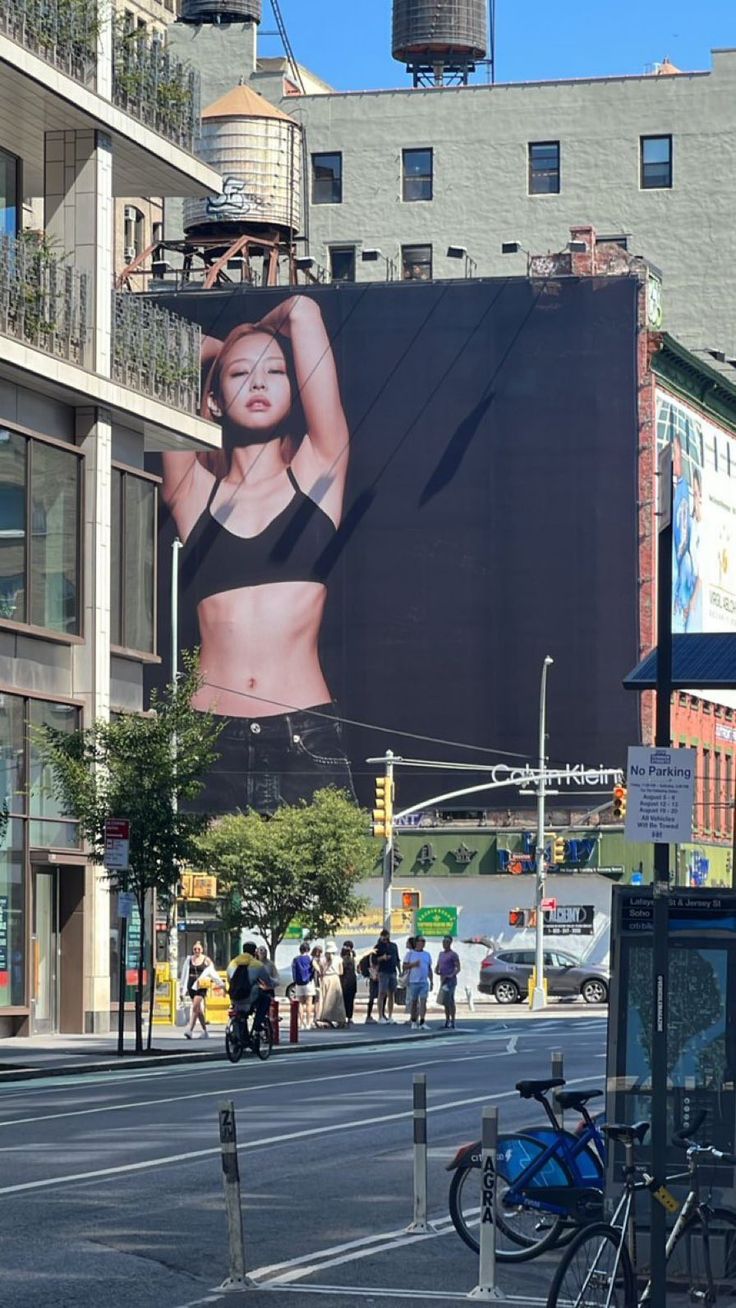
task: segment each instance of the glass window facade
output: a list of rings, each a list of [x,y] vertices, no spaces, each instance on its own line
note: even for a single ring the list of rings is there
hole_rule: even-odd
[[[343,174],[341,153],[312,154],[312,204],[342,204],[342,178]]]
[[[330,273],[332,281],[342,281],[351,282],[355,281],[356,263],[356,253],[355,246],[330,247]]]
[[[415,246],[402,246],[402,280],[432,280],[432,245],[417,245]]]
[[[20,162],[18,158],[4,150],[0,150],[0,236],[15,237],[19,229],[20,185]]]
[[[11,819],[0,842],[0,1012],[4,1008],[23,1005],[25,1001],[25,865],[23,831],[23,823],[16,819]]]
[[[77,823],[62,815],[57,801],[50,792],[50,773],[40,756],[39,731],[43,726],[50,725],[64,732],[71,732],[80,726],[80,711],[76,706],[0,692],[0,807],[5,805],[11,815],[5,831],[0,837],[0,1009],[27,1004],[25,988],[27,926],[25,913],[27,848],[78,849],[80,844]]]
[[[555,141],[529,143],[528,152],[528,167],[529,171],[528,184],[529,194],[556,194],[560,192],[560,143]]]
[[[671,189],[673,184],[672,171],[672,136],[640,137],[640,184],[642,189]]]
[[[81,621],[80,586],[80,515],[81,457],[73,452],[4,428],[0,430],[0,617],[70,635],[79,634]]]
[[[402,198],[404,202],[431,201],[433,197],[433,152],[431,148],[409,149],[403,151],[402,160]]]
[[[155,650],[155,579],[156,483],[118,469],[113,469],[112,482],[111,615],[111,639],[113,646],[152,654]]]

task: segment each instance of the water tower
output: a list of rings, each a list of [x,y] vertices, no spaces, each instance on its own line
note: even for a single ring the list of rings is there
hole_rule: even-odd
[[[302,164],[302,129],[296,121],[248,86],[239,85],[203,111],[199,153],[223,178],[224,189],[220,195],[186,200],[184,206],[184,227],[187,238],[222,237],[226,245],[242,235],[272,237],[291,247],[301,224]]]
[[[492,65],[492,40],[489,35],[494,7],[492,2],[490,25],[488,0],[393,0],[392,54],[394,58],[405,65],[413,77],[414,86],[466,84],[470,73],[475,69],[477,62],[487,60],[490,52]]]
[[[262,0],[182,0],[179,22],[191,25],[252,22],[259,25],[262,18]]]

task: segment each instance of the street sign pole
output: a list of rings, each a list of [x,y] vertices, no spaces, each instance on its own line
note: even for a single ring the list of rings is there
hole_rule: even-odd
[[[545,1008],[546,998],[544,979],[544,919],[542,904],[545,897],[546,879],[544,840],[546,785],[546,695],[548,667],[554,662],[548,654],[543,661],[541,677],[539,713],[539,766],[540,774],[538,786],[538,826],[536,856],[536,876],[535,897],[536,919],[535,956],[535,974],[534,987],[530,996],[530,1009],[539,1010]]]
[[[667,1049],[668,1003],[669,843],[664,839],[654,844],[653,921],[653,988],[651,1050],[651,1120],[653,1191],[665,1184],[667,1151]],[[668,446],[659,464],[659,502],[657,620],[656,745],[667,748],[671,743],[672,648],[673,493],[671,451]],[[653,1308],[666,1308],[666,1211],[652,1194],[651,1205],[651,1263],[650,1302]]]
[[[383,852],[383,892],[384,928],[390,931],[391,927],[391,912],[393,861],[393,830],[391,822],[385,838]],[[393,808],[393,782],[394,756],[391,750],[387,748],[385,757],[386,801]]]
[[[125,993],[126,964],[127,948],[127,916],[119,919],[119,981],[117,1055],[122,1056],[124,1052]]]

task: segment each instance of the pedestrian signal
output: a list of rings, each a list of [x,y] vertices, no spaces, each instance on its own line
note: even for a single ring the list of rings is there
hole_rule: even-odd
[[[519,928],[523,928],[525,925],[525,910],[520,908],[510,909],[508,916],[508,923],[510,927]]]
[[[414,911],[421,907],[421,893],[416,890],[403,890],[401,893],[401,903],[402,909],[409,911]]]
[[[392,837],[393,825],[393,780],[385,776],[376,778],[375,787],[375,807],[373,811],[373,832],[375,836],[383,837],[388,840]]]
[[[613,790],[613,817],[615,821],[624,821],[627,807],[627,788],[622,785],[617,785]]]

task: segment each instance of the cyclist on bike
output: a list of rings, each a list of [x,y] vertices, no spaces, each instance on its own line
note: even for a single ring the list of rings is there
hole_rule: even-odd
[[[254,1012],[254,1029],[259,1030],[268,1011],[271,999],[271,989],[272,983],[269,970],[257,957],[257,945],[253,942],[247,942],[242,945],[241,953],[232,959],[227,968],[227,973],[231,1003],[238,1014],[247,1015]]]

